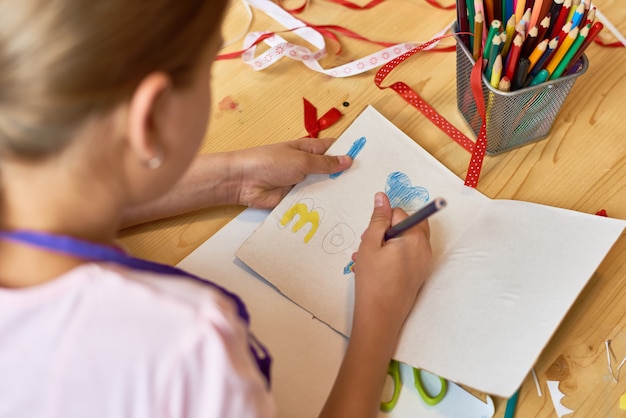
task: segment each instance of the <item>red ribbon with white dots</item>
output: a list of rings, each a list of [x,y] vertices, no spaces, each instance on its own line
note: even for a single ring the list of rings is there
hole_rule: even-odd
[[[478,110],[483,122],[475,143],[460,131],[425,101],[413,90],[403,82],[396,82],[388,86],[382,86],[382,83],[392,70],[411,56],[444,38],[453,35],[445,35],[433,39],[412,49],[392,60],[379,69],[374,80],[376,86],[381,90],[389,88],[393,90],[423,114],[432,122],[466,150],[472,153],[464,185],[476,188],[479,179],[487,144],[485,118],[485,108],[482,89],[482,60],[478,60],[473,68],[471,78],[471,86]]]
[[[465,181],[465,186],[476,187],[478,182],[486,149],[485,109],[482,88],[480,61],[476,64],[471,78],[472,89],[483,123],[476,142],[472,141],[443,117],[405,83],[398,82],[386,87],[381,86],[382,82],[395,67],[416,53],[423,50],[431,50],[443,39],[452,35],[442,35],[448,28],[428,41],[420,44],[404,43],[389,46],[383,50],[346,64],[330,69],[323,68],[318,61],[326,54],[324,38],[319,27],[312,26],[300,20],[270,0],[243,0],[249,5],[264,12],[282,25],[318,49],[314,51],[303,45],[297,45],[286,41],[276,33],[250,32],[244,41],[244,50],[221,58],[230,58],[241,54],[242,60],[256,70],[262,70],[277,62],[284,57],[300,61],[310,69],[334,77],[348,77],[365,72],[382,65],[375,77],[375,85],[381,89],[391,88],[412,105],[465,149],[472,154]],[[325,115],[318,122],[315,108],[305,101],[305,123],[309,136],[317,136],[323,124],[337,118],[335,114]],[[256,46],[262,42],[268,45],[269,49],[255,57]],[[371,4],[379,4],[375,0]]]

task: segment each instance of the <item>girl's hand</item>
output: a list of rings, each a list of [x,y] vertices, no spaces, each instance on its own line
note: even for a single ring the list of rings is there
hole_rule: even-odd
[[[377,193],[373,212],[369,226],[363,234],[358,253],[352,255],[355,262],[355,304],[352,330],[346,353],[333,388],[321,413],[320,418],[351,417],[377,417],[388,365],[396,346],[402,326],[413,306],[416,296],[428,273],[431,256],[428,221],[423,222],[395,238],[384,241],[385,230],[408,216],[402,209],[391,209],[387,196],[383,193]]]
[[[376,193],[375,205],[370,224],[363,234],[358,252],[352,256],[355,262],[355,300],[354,325],[358,326],[362,319],[371,325],[377,323],[384,328],[392,329],[399,334],[402,325],[413,307],[417,294],[429,272],[431,253],[429,238],[430,231],[428,221],[422,222],[396,238],[384,241],[385,231],[407,217],[406,211],[398,208],[392,209],[385,193]]]
[[[233,163],[232,172],[234,177],[239,176],[235,184],[239,185],[235,198],[239,204],[257,208],[274,208],[295,184],[301,181],[309,174],[329,174],[348,169],[352,163],[352,159],[348,155],[333,156],[323,154],[335,140],[331,138],[302,138],[296,140],[238,151]]]

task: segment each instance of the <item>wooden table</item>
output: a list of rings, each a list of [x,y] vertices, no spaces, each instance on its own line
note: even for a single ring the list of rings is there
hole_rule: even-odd
[[[478,189],[488,197],[528,201],[590,213],[605,209],[610,217],[626,219],[626,113],[623,108],[626,91],[626,48],[614,49],[593,45],[586,51],[591,67],[579,78],[559,114],[548,138],[496,156],[486,157]],[[320,115],[334,106],[344,114],[339,122],[321,133],[325,136],[338,136],[367,104],[371,104],[457,175],[464,179],[470,155],[392,91],[378,89],[373,82],[375,71],[343,79],[333,78],[309,70],[298,62],[286,59],[264,71],[256,72],[238,59],[217,62],[213,69],[213,104],[210,126],[202,152],[222,151],[278,142],[305,136],[302,97],[306,98],[317,107]],[[547,417],[556,416],[545,380],[560,380],[560,390],[565,394],[562,404],[576,411],[573,416],[588,417],[625,416],[626,412],[619,409],[619,397],[626,393],[626,367],[618,384],[611,377],[607,367],[606,340],[612,340],[611,347],[620,362],[626,353],[626,238],[623,234],[591,279],[534,366],[544,396],[539,396],[530,374],[521,388],[517,417]],[[356,11],[322,0],[316,0],[298,17],[312,23],[341,25],[372,39],[391,42],[417,42],[427,40],[455,19],[455,12],[437,9],[421,0],[388,0],[372,9]],[[121,241],[136,255],[175,265],[244,209],[230,206],[209,209],[128,229],[121,234]],[[388,81],[403,80],[460,130],[474,138],[456,107],[454,52],[418,54],[393,71]],[[328,40],[330,54],[320,62],[324,68],[331,68],[377,51],[382,47],[341,36],[342,52],[336,56],[337,45]],[[241,34],[248,18],[242,3],[235,3],[228,13],[224,33],[227,41]],[[626,9],[619,0],[596,0],[595,4],[622,32],[626,34]],[[255,10],[251,30],[283,30],[281,26],[262,13]],[[506,400],[496,398],[496,416],[503,416]],[[223,49],[232,52],[240,48],[240,41]],[[605,28],[602,38],[615,40]],[[301,42],[299,38],[284,33],[286,38]]]

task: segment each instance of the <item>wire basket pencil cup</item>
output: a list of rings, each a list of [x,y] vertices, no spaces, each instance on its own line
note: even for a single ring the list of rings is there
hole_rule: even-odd
[[[492,86],[483,74],[482,79],[482,87],[486,110],[487,154],[494,155],[541,139],[547,136],[561,108],[576,80],[579,76],[585,73],[588,67],[588,60],[583,53],[581,69],[576,73],[537,85],[509,92],[500,91]],[[457,43],[456,58],[457,107],[472,130],[477,136],[482,124],[482,121],[475,103],[471,88],[470,79],[473,66],[475,62],[471,53],[465,44],[455,35]]]

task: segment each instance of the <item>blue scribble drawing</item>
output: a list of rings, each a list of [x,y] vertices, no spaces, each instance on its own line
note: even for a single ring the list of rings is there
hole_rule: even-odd
[[[353,143],[347,154],[349,156],[354,160],[355,158],[360,152],[363,148],[366,142],[367,141],[365,137],[361,137]],[[335,179],[340,176],[343,172],[344,171],[342,171],[328,175],[331,179]]]
[[[392,207],[399,207],[410,213],[415,211],[429,201],[429,193],[427,189],[421,186],[412,186],[411,180],[405,173],[399,172],[392,172],[387,178],[385,189],[385,192],[389,198]]]

